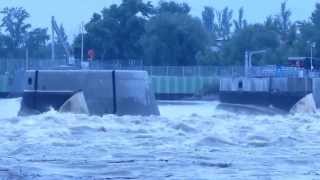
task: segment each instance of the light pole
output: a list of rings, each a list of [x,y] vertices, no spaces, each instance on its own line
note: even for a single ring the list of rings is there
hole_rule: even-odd
[[[249,51],[246,51],[245,54],[245,76],[248,77],[249,73]]]
[[[317,43],[313,42],[311,44],[311,51],[310,49],[311,53],[310,51],[311,55],[311,70],[312,72],[314,68],[313,63],[313,48],[317,47],[316,46],[316,44]]]
[[[81,60],[80,64],[83,62],[84,58],[84,24],[82,21],[81,26]]]
[[[51,34],[52,32],[51,37],[51,42],[52,40],[51,45],[51,58],[53,62],[55,59],[55,37],[53,24],[54,20],[54,18],[52,15],[51,24],[52,24],[51,27]]]

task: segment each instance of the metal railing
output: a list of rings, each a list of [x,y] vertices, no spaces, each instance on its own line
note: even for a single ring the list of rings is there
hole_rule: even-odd
[[[255,66],[249,69],[249,77],[304,77],[308,74],[306,70],[302,68],[290,67],[280,66],[282,67],[276,66]]]
[[[90,62],[89,69],[100,70],[105,69],[110,70],[114,69],[121,70],[143,70],[147,71],[150,75],[157,76],[232,76],[236,77],[239,76],[243,76],[244,72],[243,67],[237,66],[146,66],[138,65],[135,63],[130,63],[122,64],[117,61],[94,61]],[[81,69],[80,61],[76,60],[72,65],[66,65],[66,60],[54,60],[56,61],[48,60],[39,60],[33,59],[28,61],[20,59],[0,59],[0,72],[1,74],[24,70],[29,69]]]
[[[202,76],[206,77],[210,76],[219,77],[238,77],[245,76],[245,70],[243,66],[142,66],[142,64],[130,63],[121,64],[120,61],[94,61],[90,62],[89,69],[100,70],[104,69],[109,70],[144,70],[148,72],[152,76]],[[41,60],[33,59],[28,61],[21,59],[0,59],[0,74],[9,74],[13,73],[17,71],[23,71],[27,69],[81,69],[81,65],[79,60],[75,60],[74,63],[70,65],[66,65],[66,60],[62,59],[53,61],[51,60]],[[310,72],[301,68],[280,66],[255,66],[249,69],[248,77],[316,77],[320,77],[320,72],[316,71]]]

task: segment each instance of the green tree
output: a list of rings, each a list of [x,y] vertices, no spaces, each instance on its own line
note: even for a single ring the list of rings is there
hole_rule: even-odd
[[[320,3],[316,3],[314,12],[312,13],[311,18],[312,23],[318,28],[320,28]]]
[[[155,16],[150,19],[146,26],[146,33],[141,42],[143,46],[144,52],[144,58],[145,64],[152,65],[197,65],[196,56],[198,52],[203,51],[207,47],[208,43],[207,35],[199,19],[194,18],[189,15],[181,13],[162,13]]]
[[[252,51],[256,50],[269,49],[269,52],[274,52],[279,46],[279,37],[276,31],[271,30],[267,28],[262,24],[255,24],[253,25],[249,25],[245,28],[235,33],[232,39],[226,43],[222,50],[222,55],[224,60],[225,60],[224,64],[239,64],[237,65],[243,64],[244,60],[245,51]],[[265,63],[269,64],[273,63],[272,60],[265,59],[261,58],[254,60],[259,64]]]
[[[248,23],[247,22],[244,18],[244,9],[242,8],[240,8],[238,12],[238,19],[236,20],[234,20],[235,31],[237,31],[241,30],[246,27]]]
[[[4,8],[0,13],[3,15],[2,22],[0,26],[1,28],[2,26],[7,34],[4,35],[6,36],[5,41],[8,53],[7,54],[8,56],[13,57],[18,56],[22,56],[23,52],[19,51],[19,48],[23,47],[25,43],[27,31],[31,26],[30,24],[25,23],[25,20],[30,16],[28,12],[24,9],[15,7],[17,8]]]
[[[14,58],[24,58],[25,56],[26,49],[29,49],[29,55],[36,57],[44,57],[48,55],[48,52],[46,46],[48,45],[46,43],[49,38],[47,34],[47,29],[37,28],[30,31],[31,27],[26,21],[30,16],[28,12],[24,9],[20,7],[15,7],[11,8],[7,7],[0,11],[3,16],[1,21],[0,26],[4,30],[4,34],[0,32],[0,47],[1,57]]]
[[[281,37],[282,43],[288,43],[289,39],[288,40],[290,31],[292,32],[293,28],[290,18],[292,13],[291,12],[291,11],[287,9],[287,3],[285,2],[284,1],[281,5],[280,13],[276,16],[276,20],[277,28]]]
[[[297,36],[297,41],[295,45],[295,49],[298,55],[300,56],[310,56],[310,47],[313,42],[317,43],[316,44],[316,47],[314,53],[315,57],[320,57],[320,34],[319,30],[320,26],[320,3],[316,3],[315,8],[314,12],[313,10],[310,20],[312,21],[306,21],[298,22],[297,29],[299,30],[299,34]]]
[[[278,24],[279,24],[277,19],[272,16],[268,16],[265,21],[264,24],[264,25],[267,29],[279,32],[278,28]]]
[[[185,3],[180,4],[173,1],[168,2],[164,1],[160,1],[159,6],[157,9],[157,12],[160,13],[165,13],[163,12],[170,13],[176,13],[189,14],[189,13],[191,9],[189,5]]]
[[[217,36],[222,39],[224,40],[228,40],[230,38],[231,34],[232,23],[233,11],[227,7],[222,10],[223,11],[217,11],[216,13],[217,17],[217,21],[216,28],[217,26],[216,32]]]
[[[94,13],[89,23],[85,24],[86,33],[85,37],[86,51],[89,49],[94,49],[99,59],[138,59],[142,57],[142,49],[139,40],[145,32],[145,23],[154,10],[150,2],[145,3],[141,0],[123,0],[119,6],[114,4],[108,8],[104,8],[100,14]],[[77,37],[74,43],[74,47],[76,48],[76,54],[80,57],[81,37]]]
[[[212,7],[205,7],[202,13],[202,22],[197,18],[193,17],[189,14],[191,9],[188,4],[171,1],[161,1],[155,9],[150,3],[145,3],[141,0],[123,0],[120,5],[113,5],[102,10],[101,13],[95,13],[85,27],[86,31],[84,36],[85,42],[85,51],[92,48],[96,51],[97,56],[101,59],[138,59],[143,58],[145,64],[152,65],[186,65],[205,64],[226,65],[243,64],[244,54],[246,50],[255,50],[268,49],[266,54],[254,57],[257,64],[286,64],[288,56],[309,56],[311,42],[316,42],[318,46],[316,47],[315,55],[320,57],[320,3],[316,4],[315,9],[311,16],[310,20],[299,22],[294,22],[290,20],[292,13],[287,7],[287,2],[282,2],[279,14],[271,15],[262,23],[252,24],[248,24],[244,17],[244,9],[240,8],[236,19],[233,19],[233,11],[227,7],[219,11],[214,10]],[[81,40],[81,36],[77,36],[74,42],[74,46],[77,52],[80,57]]]
[[[202,14],[202,20],[205,27],[208,32],[213,32],[214,29],[215,17],[214,9],[212,7],[208,7],[206,6],[203,11]]]
[[[315,44],[316,42],[316,46],[314,54],[315,56],[320,57],[320,34],[319,30],[320,26],[320,3],[316,3],[315,8],[311,16],[311,21],[313,25],[310,31],[313,32],[310,35],[310,36],[307,41],[308,45],[307,48],[310,49],[310,44],[314,42]],[[303,33],[305,33],[304,31]]]
[[[29,56],[33,57],[34,58],[44,58],[48,55],[47,48],[47,42],[49,39],[49,37],[47,33],[47,29],[45,28],[37,28],[29,32],[28,33],[26,40],[26,45],[29,51]]]
[[[1,54],[0,58],[3,57],[7,57],[7,52],[8,54],[7,47],[7,43],[5,43],[9,40],[7,40],[7,36],[3,35],[0,31],[0,54]]]

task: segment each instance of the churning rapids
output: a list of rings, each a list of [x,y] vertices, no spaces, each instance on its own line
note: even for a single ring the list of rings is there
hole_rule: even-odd
[[[320,113],[312,115],[258,116],[242,115],[221,111],[216,109],[217,102],[169,102],[160,104],[161,117],[155,117],[126,116],[120,117],[109,115],[103,117],[67,114],[62,114],[52,111],[38,116],[22,117],[16,117],[19,107],[19,98],[9,100],[0,100],[0,119],[1,123],[0,138],[0,179],[123,179],[166,179],[183,180],[190,179],[194,180],[219,179],[259,179],[264,180],[277,179],[281,180],[304,179],[320,179]]]

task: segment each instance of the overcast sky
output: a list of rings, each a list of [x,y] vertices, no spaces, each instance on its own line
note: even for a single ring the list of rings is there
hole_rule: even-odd
[[[75,34],[79,32],[81,21],[85,22],[89,20],[93,12],[99,12],[102,8],[114,3],[118,3],[122,0],[0,0],[0,8],[11,6],[23,6],[31,15],[30,22],[33,27],[50,27],[50,20],[51,16],[55,16],[59,24],[63,23],[67,32],[71,39],[72,39]],[[192,8],[192,14],[196,16],[200,16],[204,5],[212,6],[217,9],[221,9],[226,6],[230,7],[236,11],[241,7],[244,7],[246,19],[250,22],[263,22],[268,15],[279,13],[280,5],[284,0],[175,0],[178,2],[187,2]],[[315,3],[320,1],[320,0],[287,0],[288,6],[292,11],[294,20],[301,20],[308,19],[314,9]],[[158,4],[158,0],[151,0],[154,4]]]

